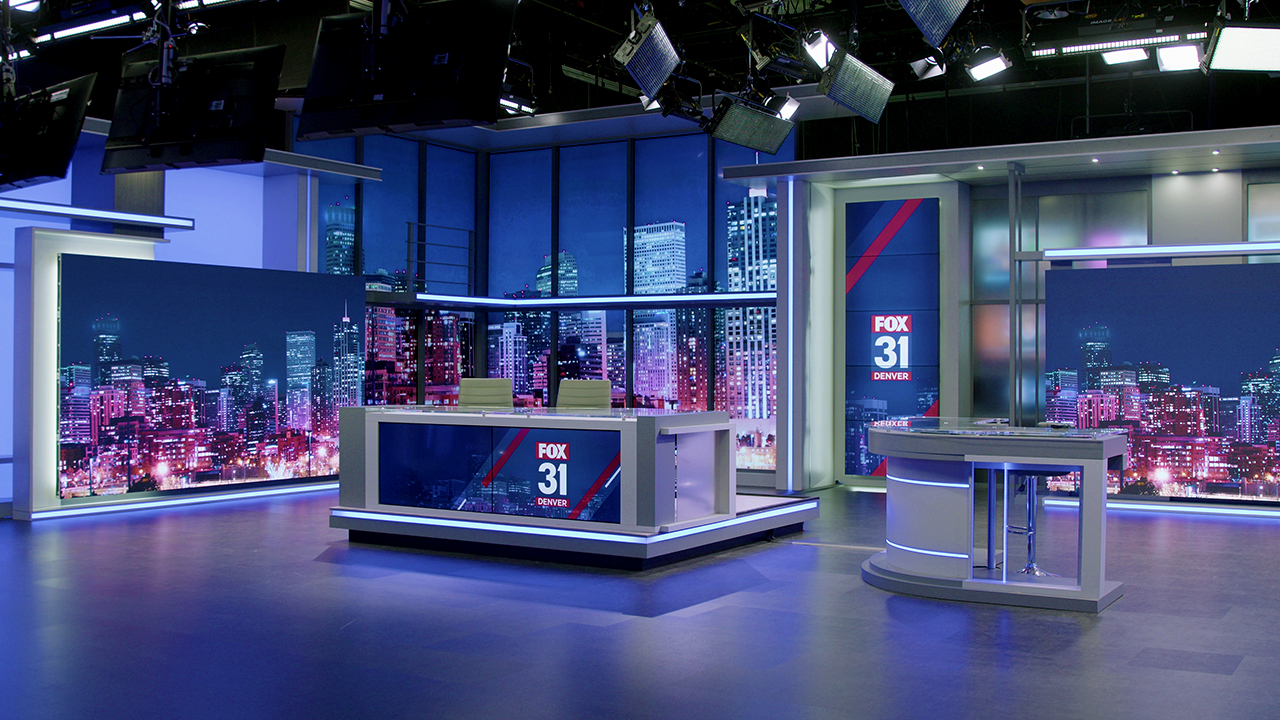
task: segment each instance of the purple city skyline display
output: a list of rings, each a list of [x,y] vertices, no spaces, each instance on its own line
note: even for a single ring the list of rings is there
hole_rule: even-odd
[[[1268,297],[1280,283],[1280,264],[1248,264],[1048,271],[1046,278],[1046,372],[1044,378],[1045,418],[1087,428],[1126,428],[1129,433],[1129,462],[1126,471],[1110,473],[1109,494],[1243,501],[1280,501],[1280,323]]]
[[[70,255],[63,254],[60,267],[59,394],[59,495],[68,498],[152,491],[178,491],[336,475],[339,461],[338,408],[362,404],[365,380],[364,329],[364,278],[356,277]]]

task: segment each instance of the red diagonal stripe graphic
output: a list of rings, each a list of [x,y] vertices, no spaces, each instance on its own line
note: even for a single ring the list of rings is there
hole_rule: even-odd
[[[489,486],[496,475],[511,457],[517,447],[529,432],[528,428],[519,431],[514,439],[491,468],[482,481],[482,486],[486,488]]]
[[[614,457],[609,464],[568,516],[568,519],[577,519],[582,511],[586,508],[589,503],[604,486],[613,473],[620,466],[620,452]]]
[[[846,295],[852,289],[895,236],[918,206],[922,203],[922,199],[913,199],[905,202],[871,244],[858,261],[846,276]]]
[[[924,415],[924,417],[939,417],[939,401],[935,400],[927,411]]]

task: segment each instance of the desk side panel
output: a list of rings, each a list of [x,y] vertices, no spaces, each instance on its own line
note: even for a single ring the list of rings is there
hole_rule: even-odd
[[[361,407],[340,408],[340,437],[342,441],[339,475],[339,504],[345,507],[366,508],[367,457],[373,456],[372,448],[367,447],[366,414]],[[371,434],[376,438],[376,433]]]

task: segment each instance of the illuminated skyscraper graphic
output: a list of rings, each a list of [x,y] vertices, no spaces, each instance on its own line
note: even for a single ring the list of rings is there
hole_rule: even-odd
[[[246,386],[246,404],[262,396],[264,392],[263,366],[264,360],[263,354],[256,343],[252,343],[245,346],[240,356],[240,366],[244,369]]]
[[[91,367],[86,364],[73,364],[62,368],[60,374],[59,442],[66,444],[89,444],[92,439],[91,408]]]
[[[311,409],[312,433],[322,437],[331,437],[337,433],[337,411],[334,400],[334,369],[321,357],[311,369]]]
[[[121,327],[119,319],[111,315],[107,315],[94,321],[92,325],[94,350],[94,363],[92,369],[92,382],[94,386],[109,384],[109,369],[111,364],[120,360],[120,339]]]
[[[333,347],[333,400],[335,408],[361,406],[364,375],[364,358],[360,344],[360,328],[358,323],[353,322],[344,308],[344,314],[340,322],[334,326]]]
[[[1046,420],[1053,422],[1065,422],[1075,426],[1078,419],[1078,375],[1076,371],[1071,369],[1060,369],[1046,373]]]
[[[288,331],[286,335],[286,391],[287,427],[298,430],[310,430],[311,391],[310,382],[312,368],[316,363],[314,331]]]
[[[634,365],[633,393],[646,404],[663,406],[676,403],[678,370],[676,361],[677,331],[676,312],[671,310],[638,310],[633,313]],[[685,224],[681,222],[666,222],[635,227],[633,290],[636,295],[676,293],[681,292],[686,284],[685,251]]]
[[[726,310],[726,344],[727,398],[723,405],[734,418],[773,418],[776,405],[777,381],[777,315],[775,307],[741,308]],[[728,206],[728,281],[730,292],[776,291],[777,284],[777,202],[754,190],[742,203]]]
[[[324,248],[325,272],[331,274],[351,275],[356,274],[357,268],[355,253],[355,207],[332,204],[323,210],[324,236]]]
[[[1081,391],[1100,389],[1100,379],[1099,375],[1101,368],[1112,366],[1112,355],[1110,341],[1110,331],[1106,326],[1094,325],[1080,330],[1079,336],[1081,351],[1081,361],[1079,381]]]
[[[532,367],[528,355],[527,339],[519,322],[513,321],[489,325],[489,345],[488,349],[489,377],[511,378],[514,394],[525,394],[529,392]]]

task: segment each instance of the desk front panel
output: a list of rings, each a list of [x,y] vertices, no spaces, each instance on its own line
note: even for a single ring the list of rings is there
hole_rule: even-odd
[[[382,422],[377,425],[378,502],[383,505],[619,523],[621,502],[621,435],[620,431]]]

